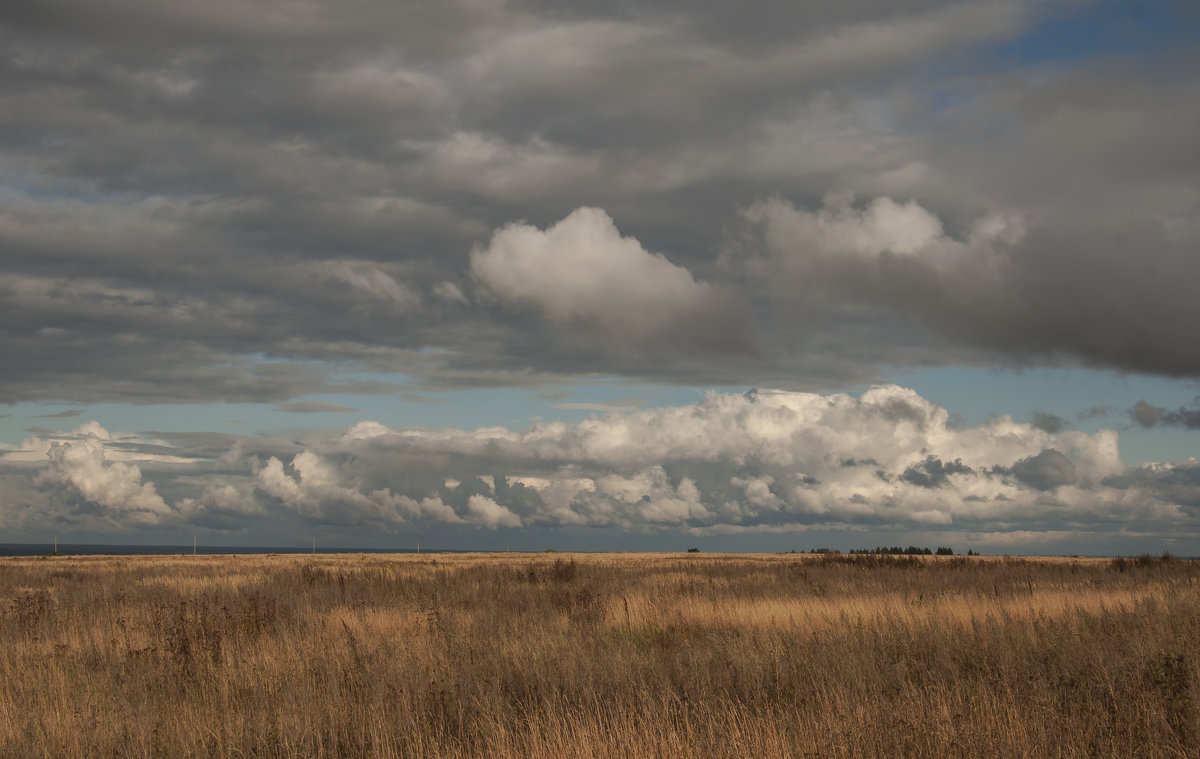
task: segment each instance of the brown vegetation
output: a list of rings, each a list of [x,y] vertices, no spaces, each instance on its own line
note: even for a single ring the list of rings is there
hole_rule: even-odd
[[[949,557],[640,555],[92,557],[0,560],[0,752],[3,756],[510,757],[1077,756],[1082,757],[1197,756],[1200,734],[1200,565],[1182,560],[1032,560]]]

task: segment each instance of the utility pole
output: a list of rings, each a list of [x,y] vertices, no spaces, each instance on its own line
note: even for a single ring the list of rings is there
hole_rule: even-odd
[[[197,555],[197,538],[195,534],[194,533],[193,540],[193,555]]]
[[[312,541],[312,552],[315,556],[316,551],[316,547],[315,542],[316,544],[315,536]]]

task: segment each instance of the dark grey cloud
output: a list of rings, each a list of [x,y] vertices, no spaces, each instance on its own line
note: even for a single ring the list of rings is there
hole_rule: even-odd
[[[1078,482],[1077,470],[1073,461],[1060,451],[1052,448],[1041,451],[1036,455],[1021,459],[1012,465],[1010,472],[1019,481],[1037,490],[1046,491],[1065,485],[1072,485]]]
[[[69,409],[54,413],[38,415],[34,418],[70,418],[79,416],[87,412],[83,409]]]
[[[1103,484],[1115,488],[1141,490],[1152,494],[1156,497],[1180,504],[1185,507],[1193,514],[1200,513],[1200,461],[1194,458],[1188,461],[1170,465],[1158,464],[1148,464],[1132,468],[1126,472],[1106,479]]]
[[[1144,428],[1150,428],[1161,426],[1181,427],[1187,429],[1200,429],[1200,398],[1197,398],[1197,405],[1190,407],[1180,407],[1174,410],[1154,406],[1143,400],[1136,403],[1129,413],[1135,423]]]
[[[1143,427],[1148,428],[1156,426],[1159,422],[1164,409],[1154,406],[1144,401],[1139,401],[1130,411],[1130,415],[1137,424]]]
[[[354,383],[354,373],[403,374],[417,388],[549,384],[574,376],[621,376],[676,382],[821,388],[873,382],[883,367],[965,365],[1084,365],[1186,377],[1200,374],[1190,327],[1200,315],[1187,285],[1197,279],[1198,77],[1194,47],[1174,40],[1150,58],[1085,55],[1048,77],[1041,65],[991,58],[992,48],[1017,38],[1050,11],[1035,2],[771,3],[749,14],[722,4],[481,3],[296,5],[225,0],[191,7],[134,0],[17,0],[0,8],[0,309],[0,399],[74,402],[287,401],[317,392],[395,392],[382,384]],[[517,222],[546,231],[584,208],[603,209],[619,233],[704,287],[629,298],[629,278],[617,277],[610,310],[547,311],[549,285],[532,293],[503,288],[472,264],[498,232]],[[942,237],[966,248],[947,259],[880,248],[868,261],[814,255],[804,240],[774,239],[771,253],[740,213],[775,197],[811,213],[838,190],[856,191],[859,210],[877,198],[913,199],[943,226]]]
[[[797,298],[811,320],[825,314],[867,309],[881,315],[894,313],[951,341],[1018,362],[1069,362],[1098,367],[1192,378],[1200,371],[1200,351],[1188,338],[1190,326],[1200,318],[1200,304],[1188,296],[1189,282],[1200,276],[1200,263],[1189,253],[1200,241],[1200,228],[1173,235],[1165,224],[1097,220],[1089,230],[1062,219],[1055,227],[1026,227],[1018,218],[984,217],[957,238],[947,235],[942,220],[916,203],[895,203],[888,199],[860,202],[845,196],[830,196],[817,210],[808,210],[777,199],[754,206],[749,218],[764,229],[770,257],[761,270],[781,298]]]
[[[1161,415],[1160,419],[1160,423],[1174,426],[1178,426],[1190,429],[1200,429],[1200,406],[1189,407],[1181,407],[1173,411],[1168,411]]]
[[[1063,429],[1067,424],[1067,420],[1055,414],[1043,411],[1035,411],[1030,422],[1036,427],[1052,434],[1057,433]]]
[[[949,483],[949,476],[957,474],[973,474],[973,470],[968,466],[964,465],[960,459],[947,463],[935,456],[929,455],[922,461],[908,466],[901,475],[901,479],[918,487],[931,488],[946,487]]]

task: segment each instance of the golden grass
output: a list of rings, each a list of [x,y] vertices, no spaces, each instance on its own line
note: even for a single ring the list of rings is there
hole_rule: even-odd
[[[0,756],[517,757],[1069,756],[1200,756],[1200,565],[1186,561],[1030,560],[945,557],[469,554],[406,556],[67,557],[0,560]]]

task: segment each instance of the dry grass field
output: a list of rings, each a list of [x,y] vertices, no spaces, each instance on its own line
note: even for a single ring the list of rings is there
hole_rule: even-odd
[[[0,560],[0,753],[5,757],[772,757],[835,756],[1200,757],[1200,564],[1178,560],[1035,560],[946,557],[501,554],[18,558]]]

